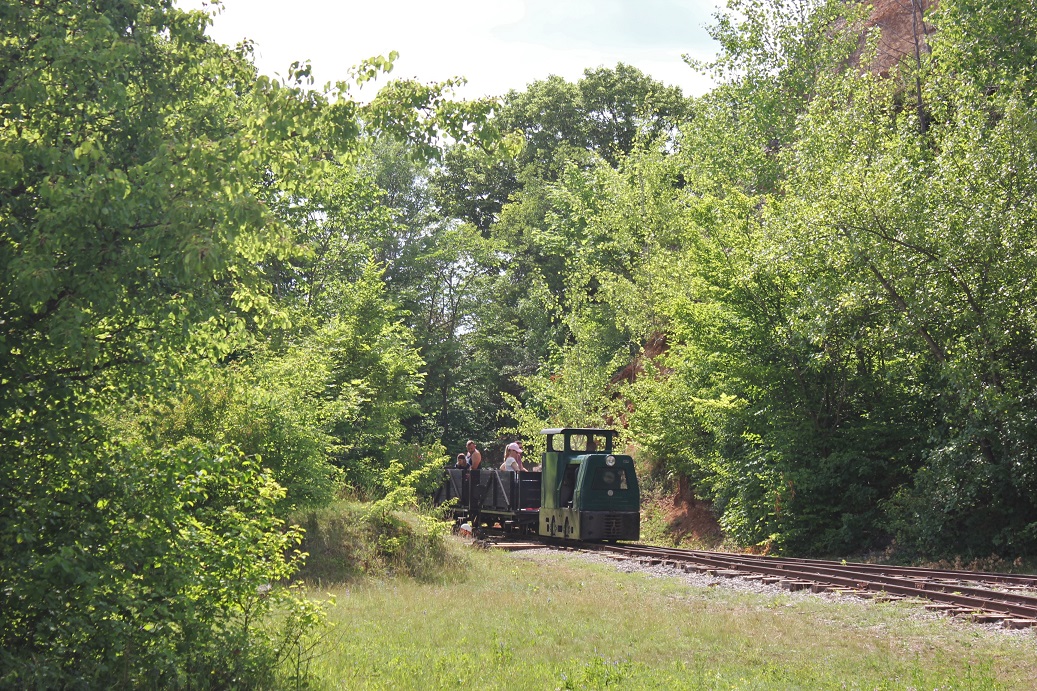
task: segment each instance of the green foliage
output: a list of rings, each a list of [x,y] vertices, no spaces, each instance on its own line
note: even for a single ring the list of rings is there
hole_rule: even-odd
[[[942,544],[976,554],[992,548],[1014,555],[1031,549],[1035,512],[1029,471],[1031,465],[1034,347],[1032,286],[1025,277],[1035,271],[1029,253],[1020,249],[1032,244],[1033,210],[1025,200],[1035,181],[1027,172],[1037,149],[1025,93],[1009,87],[988,99],[978,87],[938,78],[926,94],[933,122],[923,136],[912,112],[895,114],[897,95],[888,85],[848,79],[835,109],[830,102],[816,103],[817,120],[809,119],[801,156],[810,163],[794,181],[800,196],[811,201],[789,210],[812,227],[793,241],[827,246],[827,263],[836,258],[844,276],[842,304],[879,302],[891,339],[884,345],[915,390],[905,392],[912,407],[930,409],[925,469],[917,475],[915,492],[903,491],[895,524],[902,543],[933,553]],[[856,109],[842,105],[849,91]]]
[[[512,91],[505,98],[497,126],[502,131],[521,131],[525,136],[526,144],[519,157],[519,164],[533,167],[540,175],[552,178],[560,172],[558,151],[593,150],[611,164],[632,151],[636,140],[643,137],[650,139],[669,134],[686,114],[686,102],[679,88],[665,86],[631,66],[619,63],[613,68],[600,67],[586,70],[579,82],[571,83],[555,75],[529,85],[525,91]]]
[[[233,52],[206,38],[207,14],[177,10],[168,0],[127,3],[0,2],[0,458],[0,490],[9,500],[0,505],[0,586],[4,685],[50,687],[105,685],[183,687],[275,686],[284,663],[300,671],[315,610],[277,586],[298,567],[298,557],[285,555],[300,537],[278,518],[288,505],[324,502],[339,482],[328,456],[361,477],[388,464],[420,386],[420,361],[383,290],[381,272],[346,234],[328,226],[361,215],[360,231],[382,231],[394,218],[373,208],[378,192],[356,166],[361,159],[360,131],[390,132],[422,152],[443,136],[477,136],[489,104],[452,104],[445,85],[396,84],[365,107],[350,100],[348,83],[313,91],[309,64],[295,63],[283,83],[257,75],[246,46]],[[391,55],[358,67],[358,84],[391,67]]]
[[[513,155],[503,155],[501,150],[488,151],[484,148],[458,145],[447,150],[431,184],[436,203],[446,216],[465,220],[473,224],[481,233],[486,234],[499,217],[511,194],[518,188],[517,163]],[[515,142],[516,138],[512,136],[508,141]]]
[[[1034,5],[1026,0],[1011,0],[992,5],[972,0],[958,0],[954,3],[939,3],[930,18],[936,29],[933,51],[934,57],[945,69],[947,74],[963,77],[974,84],[991,89],[997,89],[1014,84],[1021,78],[1032,84],[1034,77],[1033,70],[1037,53]]]
[[[223,369],[205,368],[184,386],[183,393],[169,402],[156,404],[143,411],[134,423],[152,446],[159,449],[178,445],[185,440],[231,445],[272,473],[275,480],[286,490],[281,516],[289,507],[326,504],[343,482],[342,471],[329,462],[336,442],[328,433],[318,404],[325,393],[321,364],[311,355],[305,358],[297,356],[264,361],[254,366],[233,366]]]
[[[421,359],[412,347],[412,337],[385,300],[379,270],[368,264],[363,280],[349,286],[339,306],[340,313],[298,346],[300,352],[315,352],[326,358],[328,375],[324,383],[325,397],[330,403],[329,417],[330,431],[340,444],[335,460],[349,473],[351,463],[357,461],[361,464],[387,460],[386,451],[400,441],[403,430],[401,420],[414,411],[414,400],[421,389]]]
[[[952,16],[966,24],[932,36],[932,57],[920,54],[880,78],[857,67],[869,64],[860,19],[840,2],[732,2],[715,29],[723,52],[709,67],[728,81],[692,105],[693,120],[683,127],[676,156],[643,146],[605,166],[570,154],[548,183],[513,194],[516,208],[504,208],[500,226],[529,224],[543,253],[559,257],[552,287],[568,339],[526,385],[518,413],[524,432],[553,417],[623,420],[649,457],[693,481],[699,494],[711,500],[728,535],[739,542],[793,551],[843,552],[898,545],[904,554],[951,551],[1016,555],[1033,549],[1034,344],[1032,280],[1034,138],[1029,68],[1014,58],[993,58],[1008,45],[1027,51],[1019,32],[993,33],[1024,10],[1021,5],[967,17],[969,3],[942,3],[934,21],[946,27]]]
[[[37,464],[55,477],[45,500],[30,494],[10,498],[8,511],[22,518],[16,523],[5,523],[0,576],[3,582],[1,684],[5,687],[150,686],[208,688],[271,683],[288,648],[302,641],[320,620],[316,608],[279,584],[298,568],[300,531],[286,527],[274,510],[285,491],[235,449],[187,442],[158,454],[137,446],[81,447],[74,456],[7,460],[9,472],[29,474]],[[260,626],[276,612],[284,626]]]
[[[432,178],[431,190],[441,212],[472,224],[461,227],[477,250],[441,256],[452,270],[472,279],[441,286],[438,294],[460,298],[428,340],[429,384],[423,405],[428,411],[434,394],[441,413],[435,421],[449,447],[469,437],[490,438],[497,435],[499,426],[513,426],[508,400],[521,395],[527,379],[557,355],[575,325],[560,317],[582,303],[588,283],[568,284],[573,270],[583,268],[581,252],[592,247],[581,235],[575,205],[607,197],[605,186],[585,192],[571,207],[554,203],[562,179],[615,163],[639,142],[670,143],[688,104],[678,89],[664,85],[621,63],[614,68],[589,69],[575,84],[553,76],[507,95],[493,116],[493,125],[503,136],[495,147],[452,146]],[[425,300],[430,313],[439,306],[432,300]],[[423,430],[434,431],[426,414]],[[611,252],[618,255],[631,250],[623,246]],[[479,247],[475,233],[487,241]],[[466,288],[460,296],[454,286]],[[608,234],[602,226],[594,231]]]
[[[405,448],[403,420],[416,411],[415,400],[422,389],[421,360],[413,345],[413,337],[400,322],[385,294],[381,270],[369,262],[356,282],[335,281],[327,290],[337,293],[335,316],[288,339],[279,351],[255,352],[249,363],[217,375],[199,392],[189,392],[171,416],[159,415],[160,434],[175,439],[185,435],[234,443],[245,452],[258,456],[288,490],[289,506],[325,504],[344,481],[361,494],[380,495],[384,490],[381,475]]]
[[[715,60],[702,64],[691,61],[692,66],[710,73],[721,84],[691,105],[692,120],[682,128],[682,154],[687,156],[689,168],[685,176],[712,191],[728,182],[750,194],[775,192],[785,174],[785,160],[777,154],[796,139],[797,118],[816,93],[820,79],[849,62],[861,35],[860,21],[867,5],[856,6],[835,0],[729,0],[726,9],[718,12],[710,33],[722,48]]]

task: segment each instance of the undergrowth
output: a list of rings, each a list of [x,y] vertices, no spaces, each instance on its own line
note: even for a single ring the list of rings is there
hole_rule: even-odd
[[[459,549],[448,541],[449,525],[432,515],[400,511],[379,503],[368,504],[340,501],[324,508],[296,515],[295,520],[306,532],[300,549],[309,554],[297,577],[314,586],[345,583],[367,577],[407,577],[423,582],[439,582],[455,576],[466,568],[466,559]]]

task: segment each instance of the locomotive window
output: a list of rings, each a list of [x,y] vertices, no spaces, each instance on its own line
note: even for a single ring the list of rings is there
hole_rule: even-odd
[[[629,487],[625,470],[609,468],[598,468],[595,474],[591,484],[592,489],[601,490],[627,490]]]
[[[549,451],[560,452],[564,452],[564,437],[561,435],[550,435],[548,438]]]
[[[594,435],[574,434],[569,436],[569,447],[571,451],[592,453],[605,450],[607,446],[605,437]]]

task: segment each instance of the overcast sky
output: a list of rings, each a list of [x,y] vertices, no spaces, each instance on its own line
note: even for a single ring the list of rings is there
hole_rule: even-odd
[[[392,76],[437,82],[455,76],[467,77],[468,85],[458,93],[466,98],[501,94],[552,74],[576,81],[586,68],[626,62],[665,83],[680,86],[688,95],[707,92],[711,83],[682,62],[682,53],[705,59],[715,54],[716,46],[705,31],[719,3],[707,0],[383,0],[224,0],[222,10],[215,18],[209,35],[231,46],[248,37],[256,43],[256,61],[261,73],[284,75],[292,61],[311,59],[317,84],[346,79],[349,67],[370,56],[400,52]],[[201,8],[205,0],[178,0],[182,8]]]

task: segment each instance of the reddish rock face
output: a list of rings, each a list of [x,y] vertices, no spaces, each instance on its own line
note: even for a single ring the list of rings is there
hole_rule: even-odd
[[[676,540],[681,541],[690,538],[696,542],[708,545],[718,545],[723,538],[722,530],[713,513],[711,504],[696,497],[686,477],[681,476],[678,481],[678,488],[672,499],[672,507],[667,513],[667,526],[670,533]]]
[[[657,332],[649,337],[643,345],[643,352],[635,357],[624,367],[611,377],[611,383],[615,384],[623,381],[632,383],[644,372],[644,360],[654,360],[668,350],[667,334]],[[669,370],[663,368],[663,374],[670,374]]]
[[[885,75],[891,67],[905,57],[912,57],[929,52],[928,37],[935,29],[923,20],[924,15],[937,4],[937,0],[874,0],[872,11],[866,23],[868,28],[878,27],[881,31],[874,59],[869,68],[875,73]],[[858,64],[864,47],[863,43],[853,57],[854,64]]]

